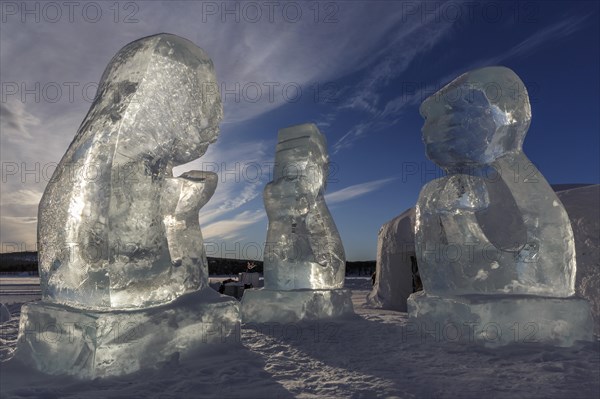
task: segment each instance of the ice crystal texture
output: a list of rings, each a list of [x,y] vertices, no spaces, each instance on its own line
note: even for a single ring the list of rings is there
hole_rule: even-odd
[[[314,124],[303,124],[281,129],[278,134],[273,181],[267,184],[264,191],[264,202],[269,221],[267,236],[267,249],[264,259],[265,290],[317,289],[335,289],[343,287],[345,274],[345,255],[340,236],[325,202],[324,195],[328,173],[328,157],[325,138]]]
[[[425,120],[422,131],[428,157],[446,171],[447,175],[429,183],[422,189],[416,208],[416,248],[420,273],[425,291],[434,295],[489,294],[530,294],[559,297],[573,295],[576,268],[573,232],[565,209],[545,179],[522,151],[522,144],[531,120],[531,110],[525,85],[514,72],[504,67],[487,67],[463,74],[423,102],[420,111]]]
[[[143,308],[166,303],[187,292],[207,286],[207,265],[197,213],[213,194],[217,183],[216,175],[208,172],[192,171],[173,178],[172,168],[199,158],[218,137],[222,106],[212,61],[205,52],[188,40],[170,34],[160,34],[135,41],[122,48],[109,63],[100,81],[96,98],[69,148],[63,157],[45,191],[39,207],[39,264],[43,299],[80,308],[101,309]]]

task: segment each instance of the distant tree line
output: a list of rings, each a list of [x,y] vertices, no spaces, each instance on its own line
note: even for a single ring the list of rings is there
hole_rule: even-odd
[[[0,253],[0,272],[30,272],[38,270],[37,252],[14,252],[10,253]]]
[[[376,268],[376,261],[372,260],[373,261],[346,261],[346,275],[361,276],[371,276],[375,272]]]
[[[263,273],[263,262],[261,261],[208,257],[209,275],[236,275],[241,272],[249,271]],[[0,272],[33,272],[38,271],[37,252],[14,252],[0,254]],[[369,276],[375,271],[376,261],[348,261],[346,264],[346,275],[360,275]]]
[[[244,260],[225,258],[220,258],[208,257],[208,266],[210,275],[237,275],[238,273],[250,271],[251,272],[256,272],[263,273],[263,262],[261,261]],[[249,265],[255,265],[251,269],[248,268]]]

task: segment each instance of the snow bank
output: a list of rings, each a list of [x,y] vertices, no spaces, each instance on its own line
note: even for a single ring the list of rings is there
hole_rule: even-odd
[[[242,326],[242,347],[226,345],[208,353],[203,352],[124,376],[82,380],[67,376],[46,375],[9,361],[0,363],[0,398],[172,398],[357,398],[392,397],[399,398],[519,398],[536,397],[553,399],[598,397],[600,386],[600,342],[580,344],[570,349],[537,344],[521,344],[492,349],[454,342],[448,331],[436,337],[416,331],[410,324],[406,314],[400,312],[356,307],[357,318],[297,323],[250,324]],[[8,351],[16,345],[19,308],[8,306],[14,317],[0,329],[0,356],[3,349]],[[346,278],[346,287],[353,289],[353,303],[363,302],[370,279]]]
[[[414,208],[410,208],[400,215],[383,225],[379,232],[378,239],[376,267],[376,279],[371,293],[367,297],[367,304],[373,307],[407,312],[407,298],[413,292],[412,263],[411,257],[416,257],[414,242],[414,225],[415,215]]]
[[[557,195],[565,207],[569,216],[574,234],[576,250],[577,265],[576,280],[576,294],[587,299],[590,304],[595,323],[595,333],[600,335],[600,250],[599,246],[600,234],[600,185],[591,185],[585,187],[570,189],[558,192]]]

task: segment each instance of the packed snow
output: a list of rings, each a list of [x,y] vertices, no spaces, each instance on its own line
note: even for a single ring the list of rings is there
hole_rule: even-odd
[[[31,300],[36,298],[16,295],[1,297],[13,317],[0,327],[0,391],[2,398],[66,398],[85,397],[89,399],[112,397],[177,398],[205,397],[223,398],[293,398],[351,397],[358,398],[385,397],[412,398],[479,398],[489,396],[504,398],[591,398],[600,396],[600,341],[577,344],[567,349],[529,343],[519,343],[496,349],[488,349],[472,344],[459,344],[444,336],[433,337],[412,333],[406,312],[364,308],[365,297],[371,288],[371,279],[366,277],[345,279],[345,287],[352,291],[356,315],[342,320],[278,324],[243,324],[240,347],[217,346],[209,353],[182,361],[175,360],[126,376],[84,381],[64,376],[50,376],[6,362],[15,347],[22,299]],[[25,287],[35,288],[30,278],[23,278]],[[0,279],[0,291],[5,291],[5,279]]]

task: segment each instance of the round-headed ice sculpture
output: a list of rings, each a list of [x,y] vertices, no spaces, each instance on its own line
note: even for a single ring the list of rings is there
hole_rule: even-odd
[[[559,297],[573,295],[576,268],[573,232],[565,209],[545,179],[522,151],[522,144],[530,124],[531,110],[527,91],[521,79],[510,69],[503,67],[486,67],[463,74],[423,102],[420,111],[425,120],[422,133],[428,157],[446,171],[447,175],[429,183],[422,189],[416,208],[416,245],[419,268],[425,291],[434,295],[491,294],[530,294]]]
[[[314,124],[308,123],[281,129],[278,134],[273,181],[266,185],[263,198],[269,221],[264,262],[265,289],[272,290],[317,289],[338,289],[343,287],[345,274],[345,255],[340,236],[324,199],[328,173],[328,157],[325,138]]]
[[[207,266],[197,212],[213,194],[217,183],[216,174],[194,170],[176,178],[172,174],[172,168],[200,157],[217,138],[222,117],[222,106],[212,61],[204,51],[186,39],[171,34],[160,34],[135,41],[122,48],[109,63],[101,79],[95,100],[45,190],[39,209],[39,263],[43,300],[66,304],[80,308],[103,309],[142,308],[166,303],[187,292],[205,287],[207,283]]]

